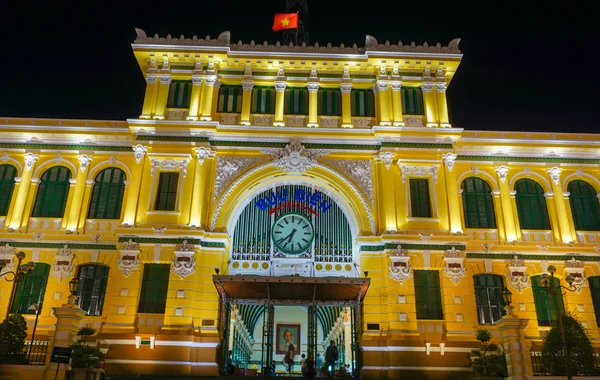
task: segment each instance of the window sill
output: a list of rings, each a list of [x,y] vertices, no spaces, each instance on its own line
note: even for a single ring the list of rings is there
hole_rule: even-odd
[[[146,213],[149,215],[179,215],[180,213],[180,211],[171,211],[153,210],[148,210]]]
[[[437,223],[441,220],[438,218],[433,218],[415,217],[409,217],[408,216],[407,221],[412,222],[432,222]]]

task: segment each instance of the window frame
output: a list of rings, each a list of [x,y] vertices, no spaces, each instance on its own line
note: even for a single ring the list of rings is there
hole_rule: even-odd
[[[172,80],[169,86],[169,92],[168,94],[166,108],[186,109],[190,108],[192,88],[193,85],[191,80]],[[177,99],[179,96],[180,91],[182,91],[181,98]],[[179,89],[183,86],[182,90]]]
[[[244,94],[242,85],[223,85],[218,89],[217,108],[217,113],[233,113],[238,114],[242,112],[243,98]],[[229,106],[231,102],[231,108]]]
[[[41,176],[36,195],[31,215],[32,217],[51,218],[63,218],[70,190],[71,182],[71,170],[65,166],[54,166],[47,169]],[[54,208],[58,204],[59,200],[57,200],[59,192],[57,190],[57,186],[64,186],[64,192],[62,198],[62,205],[59,211],[48,207],[48,202],[52,202]],[[57,177],[62,176],[62,173],[66,173],[66,179],[61,181],[57,180],[51,181],[47,178],[52,176],[53,169],[59,171]]]
[[[166,305],[168,298],[168,289],[170,273],[170,264],[165,264],[145,263],[142,275],[140,297],[138,303],[138,313],[164,314],[166,310]],[[165,276],[166,272],[166,279],[159,276]],[[161,303],[164,298],[164,304]],[[148,288],[152,286],[152,290]]]
[[[538,326],[554,326],[558,321],[558,317],[565,312],[564,300],[563,299],[562,294],[557,295],[558,303],[560,305],[555,305],[554,296],[549,295],[541,284],[541,275],[535,275],[530,278],[536,311],[536,314],[538,322]],[[552,287],[560,286],[560,279],[549,275],[549,281],[553,281]]]
[[[292,115],[307,116],[309,113],[309,92],[307,87],[293,87],[287,86],[284,93],[284,115]],[[294,104],[297,97],[299,99],[298,104]]]
[[[15,179],[18,173],[17,169],[14,165],[8,164],[2,164],[0,167],[0,194],[7,194],[7,196],[0,198],[0,216],[7,216],[11,203],[15,185]]]
[[[15,289],[14,297],[10,306],[11,313],[28,314],[36,314],[36,312],[28,309],[31,305],[36,304],[40,305],[43,304],[51,267],[50,264],[39,262],[35,262],[35,269],[24,276],[23,280],[19,281]],[[27,295],[22,294],[26,291]],[[26,302],[25,300],[30,300]]]
[[[351,109],[351,117],[375,117],[376,113],[375,112],[376,103],[375,105],[375,95],[372,89],[355,89],[353,87],[350,93]],[[364,94],[364,99],[362,103],[358,94]],[[361,103],[364,107],[360,107]]]
[[[596,189],[589,182],[582,180],[571,180],[567,186],[567,191],[569,194],[569,203],[571,208],[571,212],[574,224],[576,230],[581,231],[600,231],[600,204],[596,195]],[[585,191],[591,191],[591,194],[582,194],[582,187],[585,187]]]
[[[87,219],[120,219],[125,189],[126,174],[123,170],[117,167],[110,167],[102,170],[96,175],[94,184],[92,190],[88,210]],[[112,183],[116,173],[120,173],[120,183]],[[103,202],[104,204],[104,211],[103,215],[98,215],[98,209]],[[108,172],[111,179],[107,182],[103,181]],[[101,199],[104,195],[106,199]]]
[[[408,179],[408,183],[410,203],[410,216],[414,218],[433,218],[433,208],[429,178],[423,178],[415,177]],[[418,187],[417,191],[414,191],[413,184]],[[426,211],[421,209],[426,206]],[[425,196],[421,193],[425,191]]]
[[[251,109],[250,113],[255,114],[275,114],[276,108],[276,94],[275,87],[269,86],[255,86],[252,88],[251,99]],[[263,97],[266,97],[265,101],[263,102]],[[258,103],[260,100],[260,104]]]
[[[551,225],[549,217],[547,202],[543,187],[537,182],[528,178],[521,178],[515,182],[514,187],[516,192],[515,197],[516,204],[520,227],[523,230],[551,230]],[[536,192],[529,192],[534,189]],[[540,219],[536,220],[537,216]],[[525,192],[521,190],[526,190]]]
[[[463,214],[465,228],[496,229],[497,225],[491,187],[488,182],[481,178],[477,177],[468,177],[461,182]],[[482,217],[486,219],[487,226],[481,226]],[[467,191],[469,184],[469,180],[474,191]],[[482,186],[482,191],[477,191],[478,184]],[[476,226],[472,223],[474,215],[478,216],[474,219],[476,222]]]
[[[179,191],[180,172],[176,171],[161,171],[158,178],[155,198],[154,201],[154,211],[177,211],[177,206]],[[169,175],[169,181],[167,187],[168,187],[167,191],[161,191],[163,183],[163,178],[167,177]],[[175,178],[175,188],[173,191],[170,187],[172,183],[171,181],[174,174]],[[163,196],[165,196],[164,205],[159,207]],[[173,203],[173,208],[167,208],[171,199]]]
[[[507,313],[504,309],[505,305],[502,293],[504,289],[504,279],[501,275],[486,273],[473,276],[478,321],[480,325],[493,325]],[[489,282],[494,282],[494,285],[490,286]],[[495,302],[493,302],[493,298],[495,298]],[[489,321],[485,319],[490,319]]]
[[[443,303],[441,295],[441,282],[438,270],[413,270],[413,275],[415,294],[415,302],[416,316],[417,320],[444,320]],[[418,285],[421,281],[420,276],[423,276],[423,286]],[[432,286],[431,287],[429,279],[435,279]],[[425,289],[424,293],[419,293],[417,289]],[[422,313],[427,310],[427,314],[425,317]],[[424,307],[419,308],[419,305],[424,305]],[[423,294],[426,295],[423,300]]]
[[[77,277],[80,282],[79,289],[77,295],[77,304],[79,308],[85,311],[87,316],[101,316],[103,311],[103,306],[106,294],[108,280],[108,276],[110,269],[108,265],[94,263],[80,265],[77,270]],[[87,274],[92,269],[94,269],[93,274],[88,276]],[[93,313],[89,312],[93,309]],[[83,293],[89,293],[89,295]]]

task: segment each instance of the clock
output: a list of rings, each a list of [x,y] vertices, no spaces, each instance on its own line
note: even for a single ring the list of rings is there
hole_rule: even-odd
[[[303,253],[312,245],[315,235],[313,226],[309,218],[301,214],[295,213],[289,213],[279,216],[275,221],[272,228],[272,239],[275,246],[283,253],[297,255]]]

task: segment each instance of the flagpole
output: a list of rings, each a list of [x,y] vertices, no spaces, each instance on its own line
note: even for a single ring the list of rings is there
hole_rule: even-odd
[[[296,46],[298,46],[298,42],[299,26],[299,11],[297,11],[297,19],[296,36]]]

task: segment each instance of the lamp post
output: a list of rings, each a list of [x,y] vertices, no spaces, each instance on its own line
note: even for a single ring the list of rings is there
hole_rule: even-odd
[[[35,303],[30,306],[29,309],[31,311],[35,311],[36,316],[33,330],[31,339],[30,346],[27,358],[28,362],[30,361],[31,357],[31,353],[34,342],[34,339],[38,321],[39,315],[42,309],[42,301],[38,302],[40,303]]]
[[[505,306],[504,309],[506,312],[507,316],[514,316],[513,312],[514,306],[512,306],[512,293],[507,289],[509,288],[505,287],[502,292],[502,296],[504,301]]]
[[[75,307],[75,302],[77,298],[77,294],[79,289],[80,283],[79,279],[75,276],[69,283],[69,289],[71,294],[69,295],[68,299],[68,303],[69,307]]]
[[[24,252],[20,251],[14,254],[18,260],[16,268],[12,271],[8,271],[0,275],[0,277],[4,277],[7,282],[13,282],[11,293],[9,298],[7,307],[6,318],[10,315],[15,289],[17,284],[22,281],[25,275],[35,269],[35,262],[30,262],[26,264],[21,264],[26,255]],[[3,260],[0,260],[0,272],[4,269],[7,263]],[[13,278],[9,278],[10,275]]]
[[[576,291],[573,286],[574,277],[570,274],[565,277],[565,281],[568,283],[569,287],[560,286],[560,281],[557,286],[554,283],[556,267],[550,264],[546,270],[551,274],[544,273],[541,277],[541,284],[545,289],[546,293],[552,295],[554,299],[554,303],[557,309],[558,317],[558,324],[561,335],[561,338],[565,354],[567,374],[568,380],[572,380],[570,361],[569,354],[567,347],[563,325],[562,318],[558,304],[558,297],[559,293],[561,296],[566,294],[562,289],[572,292]]]

